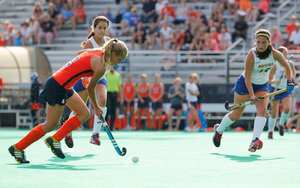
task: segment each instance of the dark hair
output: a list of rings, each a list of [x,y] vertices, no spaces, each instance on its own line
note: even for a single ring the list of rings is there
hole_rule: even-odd
[[[256,56],[260,59],[264,59],[268,58],[271,53],[272,52],[273,48],[272,44],[269,44],[267,48],[264,52],[259,52],[257,49],[255,52]],[[266,38],[267,38],[268,41],[270,41],[271,35],[269,31],[264,29],[261,29],[255,32],[255,40],[258,36],[262,36]]]
[[[95,35],[95,29],[100,21],[106,22],[107,23],[107,27],[109,27],[109,20],[104,16],[99,16],[94,19],[91,27],[92,29],[87,38],[88,39]],[[86,41],[84,41],[81,43],[81,47],[83,47],[85,45]]]

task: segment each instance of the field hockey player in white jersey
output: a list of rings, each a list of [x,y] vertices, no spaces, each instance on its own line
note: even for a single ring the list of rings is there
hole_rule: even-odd
[[[110,40],[110,38],[105,36],[107,30],[109,26],[109,21],[106,17],[102,16],[98,16],[93,20],[92,29],[88,36],[88,40],[81,43],[81,47],[84,49],[101,48],[106,42]],[[96,87],[97,100],[99,105],[103,112],[103,117],[105,118],[107,111],[106,105],[107,95],[107,80],[104,74],[100,79]],[[92,135],[90,141],[91,144],[99,145],[101,144],[99,135],[102,124],[101,120],[95,114],[94,119]],[[88,98],[88,93],[85,86],[88,85],[89,81],[88,79],[82,79],[75,84],[73,88],[86,103]],[[72,136],[72,132],[65,137],[65,142],[68,147],[71,148],[75,145],[74,144]],[[73,116],[75,112],[72,112],[69,117]]]
[[[261,100],[255,100],[256,98],[264,96],[268,94],[269,90],[268,80],[270,71],[274,65],[277,60],[284,68],[287,80],[287,90],[291,92],[294,88],[294,85],[292,81],[292,75],[290,67],[282,54],[273,48],[270,40],[271,36],[270,31],[262,29],[255,32],[255,39],[256,47],[252,48],[248,53],[245,63],[245,69],[237,80],[235,85],[232,91],[234,92],[234,104],[240,103],[246,101],[250,99],[255,106],[256,106],[257,112],[254,122],[254,128],[253,133],[252,140],[248,149],[251,153],[262,148],[263,142],[259,139],[264,127],[266,123],[266,119],[265,116],[268,102],[268,98]],[[221,139],[222,135],[227,127],[228,127],[241,117],[246,106],[238,108],[226,114],[222,120],[220,124],[215,124],[214,129],[213,142],[216,147],[219,147],[221,143]]]
[[[290,114],[290,111],[292,104],[291,92],[286,91],[277,95],[276,95],[270,99],[271,105],[271,115],[268,120],[268,137],[269,139],[273,139],[273,134],[278,114],[279,106],[279,104],[280,100],[283,106],[283,110],[281,114],[278,126],[279,132],[280,135],[283,136],[285,127],[284,125],[286,121]],[[287,81],[283,66],[282,66],[276,61],[274,66],[270,71],[269,78],[269,82],[271,85],[270,89],[270,93],[279,90],[286,88],[287,84]],[[278,47],[278,51],[282,53],[287,60],[288,53],[288,49],[283,46]],[[294,78],[295,74],[296,74],[294,64],[292,61],[288,61],[289,65],[291,68],[292,74],[292,78]]]

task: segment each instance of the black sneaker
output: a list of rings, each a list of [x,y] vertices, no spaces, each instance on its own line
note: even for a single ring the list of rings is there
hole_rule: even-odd
[[[15,147],[15,145],[11,145],[13,146],[10,146],[8,150],[9,152],[15,159],[19,164],[24,163],[30,163],[30,161],[26,160],[25,152],[22,150],[17,150]]]
[[[64,138],[65,142],[66,145],[68,146],[66,147],[73,148],[74,144],[73,142],[72,135],[68,135]]]
[[[46,139],[45,140],[45,144],[50,148],[51,148],[52,153],[58,157],[64,159],[65,157],[65,156],[62,151],[61,149],[61,145],[59,141],[57,141],[51,136]]]
[[[222,134],[218,133],[216,129],[219,127],[219,124],[215,124],[214,129],[214,131],[213,142],[216,147],[219,147],[221,142]]]
[[[283,125],[280,126],[279,124],[279,132],[280,136],[283,136],[284,134],[284,132],[285,126]]]

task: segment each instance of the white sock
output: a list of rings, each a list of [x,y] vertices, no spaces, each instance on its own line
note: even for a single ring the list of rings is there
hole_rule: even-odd
[[[93,128],[92,134],[100,134],[100,130],[102,125],[102,121],[99,119],[97,115],[94,115],[94,119]],[[107,109],[106,107],[99,107],[102,109],[103,113],[102,115],[104,119],[106,117]]]
[[[268,132],[274,132],[275,125],[276,121],[276,119],[275,119],[270,116],[268,120]]]
[[[75,115],[74,111],[72,111],[69,116],[69,119]],[[72,130],[71,132],[66,136],[71,136],[72,134]]]
[[[280,121],[279,120],[279,125],[284,125],[286,121],[290,114],[290,112],[286,113],[288,114],[284,113],[284,110],[281,114]]]
[[[255,138],[260,138],[261,132],[262,132],[267,120],[265,117],[257,116],[255,117],[254,126],[252,141],[253,140],[257,139]]]
[[[228,127],[236,121],[232,121],[229,117],[229,113],[225,115],[222,120],[218,128],[217,127],[217,132],[221,134],[223,134],[223,133],[227,127]]]

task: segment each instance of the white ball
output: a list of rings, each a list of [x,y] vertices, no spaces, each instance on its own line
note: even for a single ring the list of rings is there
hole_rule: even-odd
[[[135,163],[137,163],[139,160],[138,156],[136,155],[135,154],[132,158],[132,161]]]

